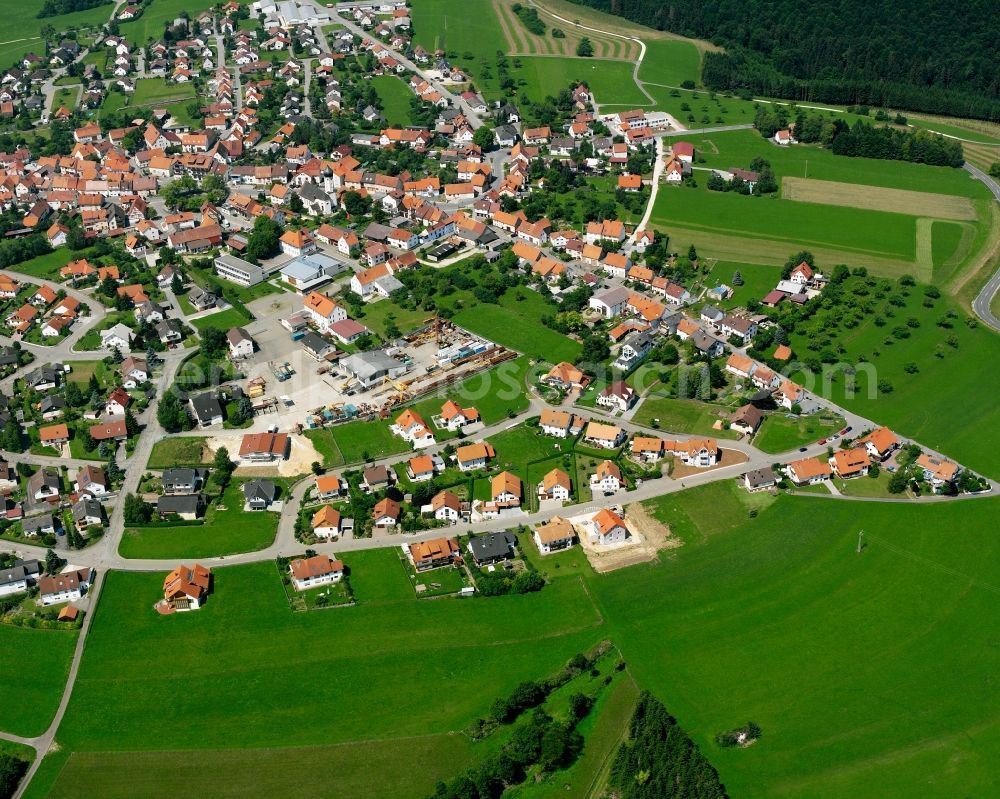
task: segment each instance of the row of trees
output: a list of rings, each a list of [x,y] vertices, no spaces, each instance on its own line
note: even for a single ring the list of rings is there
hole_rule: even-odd
[[[759,107],[755,116],[754,126],[764,138],[771,138],[776,132],[793,124],[796,139],[803,143],[818,143],[830,149],[836,154],[851,157],[864,157],[888,160],[898,160],[942,166],[961,167],[964,162],[964,154],[961,142],[927,131],[914,128],[903,129],[874,124],[861,120],[856,121],[853,126],[841,119],[832,119],[824,116],[799,113],[793,117],[783,106]]]

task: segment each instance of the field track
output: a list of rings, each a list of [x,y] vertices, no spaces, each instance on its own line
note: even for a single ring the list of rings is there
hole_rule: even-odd
[[[971,200],[957,196],[795,177],[783,177],[782,182],[782,195],[785,199],[797,201],[907,214],[917,216],[958,221],[974,221],[977,217],[976,210]]]

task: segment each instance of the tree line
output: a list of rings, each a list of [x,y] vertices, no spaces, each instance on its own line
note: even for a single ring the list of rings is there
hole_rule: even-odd
[[[833,119],[824,116],[799,113],[793,119],[784,107],[757,108],[754,124],[763,137],[770,138],[778,131],[793,124],[795,138],[802,143],[819,143],[832,150],[834,154],[852,157],[864,157],[887,160],[897,160],[959,168],[964,162],[964,151],[960,142],[931,132],[916,128],[900,129],[859,120],[851,125],[841,119]]]
[[[886,0],[835,0],[831,3],[802,4],[793,0],[721,0],[709,4],[695,0],[572,0],[654,28],[706,39],[726,48],[726,52],[706,53],[701,80],[711,89],[739,91],[811,102],[891,106],[933,113],[1000,120],[1000,65],[993,56],[1000,29],[1000,17],[989,0],[974,0],[958,5],[916,0],[901,4]]]
[[[41,18],[56,16],[91,9],[102,5],[111,4],[112,0],[46,0],[36,17]]]

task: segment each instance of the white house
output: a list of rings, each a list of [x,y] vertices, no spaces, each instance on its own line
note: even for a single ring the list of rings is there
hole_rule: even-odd
[[[344,563],[327,555],[316,555],[309,558],[303,558],[292,561],[289,568],[293,585],[297,591],[340,582],[344,575]]]
[[[588,533],[591,543],[603,545],[610,545],[622,543],[630,536],[624,521],[618,514],[611,510],[606,508],[597,512],[590,521]]]

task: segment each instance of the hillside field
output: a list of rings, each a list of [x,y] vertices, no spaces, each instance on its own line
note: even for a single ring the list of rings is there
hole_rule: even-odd
[[[20,736],[34,736],[43,733],[51,722],[60,701],[62,689],[65,684],[78,632],[68,630],[43,630],[17,627],[5,624],[0,626],[0,693],[5,699],[0,705],[0,729]]]

